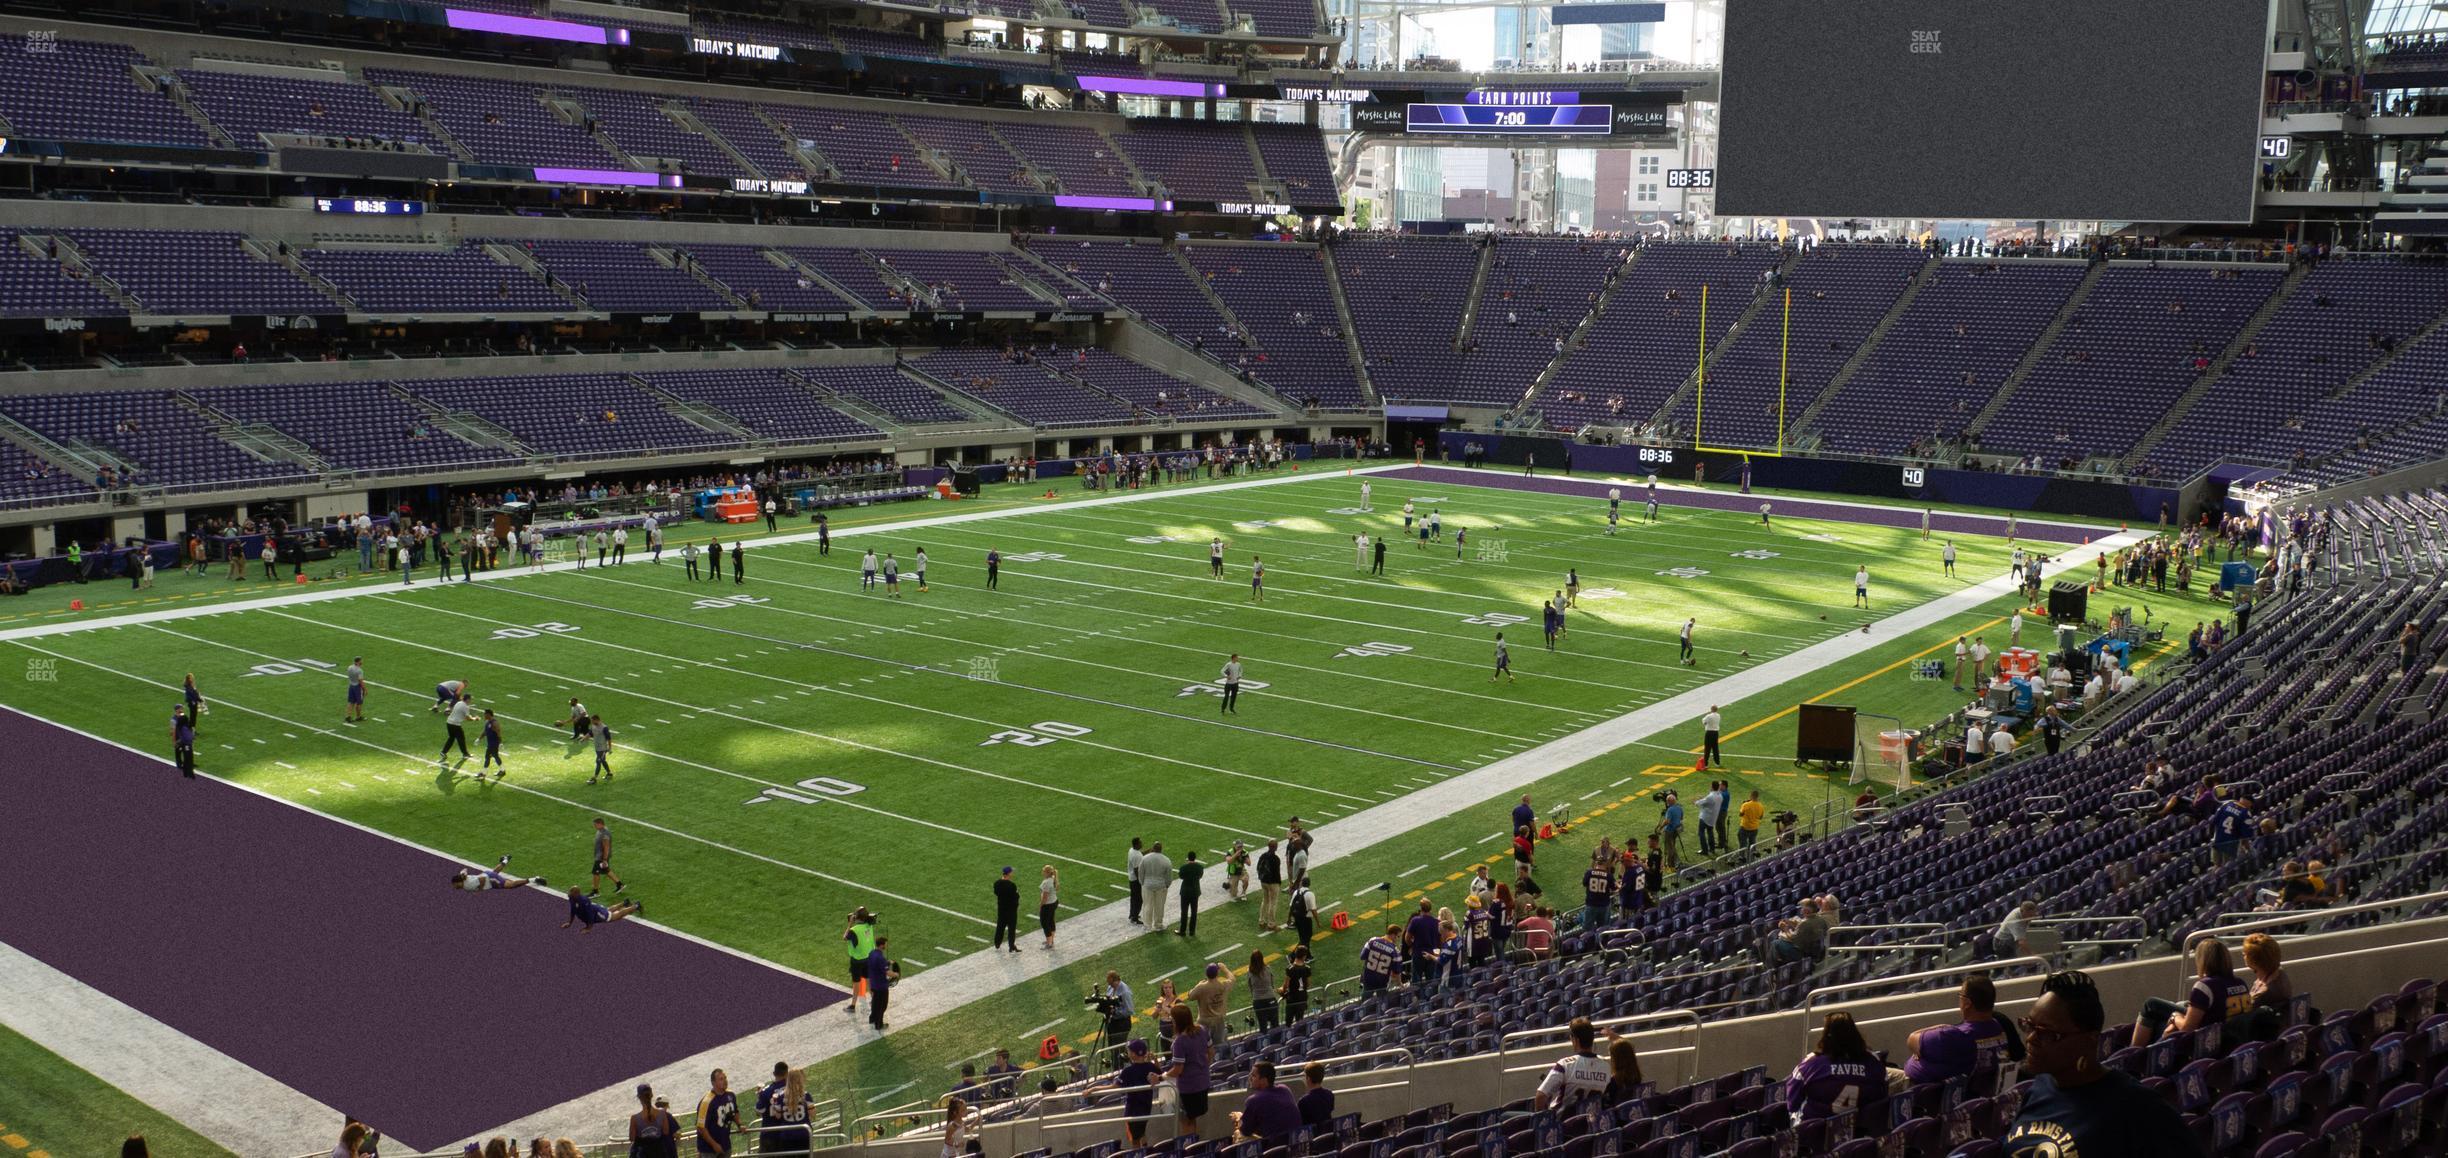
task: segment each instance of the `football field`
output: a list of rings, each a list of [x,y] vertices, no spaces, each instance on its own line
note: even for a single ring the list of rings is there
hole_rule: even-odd
[[[1123,899],[1123,847],[1135,835],[1214,863],[1238,839],[1255,849],[1296,817],[1318,833],[1317,896],[1363,920],[1505,857],[1505,812],[1522,791],[1585,822],[1539,856],[1550,899],[1563,900],[1596,838],[1646,834],[1656,817],[1646,794],[1677,781],[1694,798],[1695,717],[1723,691],[1728,776],[1776,809],[1814,809],[1845,786],[1792,766],[1791,706],[1815,697],[1921,722],[1959,703],[1945,682],[1912,680],[1911,661],[1974,631],[2003,646],[2008,551],[2000,520],[1954,516],[1959,577],[1946,577],[1915,513],[1778,498],[1772,519],[1670,499],[1652,524],[1626,481],[1620,533],[1609,533],[1602,483],[1554,494],[1459,471],[1410,468],[1097,497],[1067,489],[1024,509],[922,517],[837,531],[829,554],[805,535],[750,541],[745,580],[688,581],[674,550],[659,563],[510,574],[163,612],[0,641],[0,663],[44,677],[10,682],[9,705],[105,739],[160,753],[183,676],[193,673],[209,706],[198,733],[200,771],[481,865],[513,852],[522,871],[585,882],[593,816],[616,833],[615,868],[659,926],[838,983],[842,915],[863,904],[880,913],[904,972],[909,1028],[838,1050],[810,1076],[857,1108],[931,1094],[962,1057],[1092,1030],[1078,994],[1113,967],[1149,1000],[1157,977],[1289,944],[1225,902],[1221,871],[1210,872],[1200,937],[1116,939],[1106,925],[1047,955],[1024,918],[1025,965],[987,960],[995,873],[1014,865],[1025,897],[1045,865],[1057,869],[1067,916]],[[441,762],[435,684],[456,679],[501,721],[505,775],[483,775],[476,760]],[[612,728],[611,780],[589,783],[594,754],[566,724],[573,698]],[[1562,591],[1570,569],[1582,586],[1552,651],[1540,632],[1540,602]],[[1359,935],[1318,940],[1320,984],[1350,975]],[[364,723],[344,723],[344,669],[361,656],[368,688]],[[867,549],[900,561],[900,596],[860,583]],[[1237,714],[1220,711],[1218,671],[1237,652],[1246,670]],[[2116,528],[2036,524],[2051,552]],[[1426,544],[1404,530],[1404,504],[1443,529]],[[1383,575],[1354,546],[1355,534],[1385,540]],[[1678,661],[1677,628],[1695,619],[1694,663]],[[1871,569],[1871,609],[1851,606],[1859,566]],[[1494,677],[1498,633],[1510,649],[1514,679]],[[988,551],[1002,554],[999,587],[986,587]],[[1208,565],[1215,539],[1227,545],[1221,578]],[[1881,625],[1914,608],[1926,613],[1899,631]]]

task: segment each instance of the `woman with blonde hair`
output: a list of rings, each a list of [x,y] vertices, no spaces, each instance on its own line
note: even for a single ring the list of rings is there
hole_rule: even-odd
[[[1059,875],[1053,864],[1043,866],[1040,885],[1039,921],[1044,937],[1043,947],[1048,950],[1053,949],[1059,903]]]
[[[2277,940],[2266,933],[2256,932],[2246,937],[2241,950],[2245,962],[2253,976],[2248,991],[2252,1005],[2252,1013],[2241,1021],[2238,1032],[2248,1040],[2273,1041],[2288,1022],[2295,994],[2291,979],[2283,968],[2281,947]]]
[[[2234,976],[2231,954],[2223,942],[2212,937],[2202,942],[2196,952],[2197,976],[2183,1004],[2153,997],[2146,1000],[2133,1029],[2130,1044],[2136,1047],[2149,1045],[2161,1032],[2187,1032],[2244,1015],[2253,1008],[2249,987]]]
[[[786,1074],[783,1090],[770,1100],[759,1150],[786,1153],[804,1152],[810,1149],[809,1115],[810,1103],[806,1090],[804,1068],[793,1068]]]
[[[553,1158],[585,1158],[574,1140],[564,1137],[555,1141],[553,1145]]]

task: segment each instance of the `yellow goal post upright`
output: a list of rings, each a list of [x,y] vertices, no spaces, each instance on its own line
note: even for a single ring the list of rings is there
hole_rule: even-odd
[[[1793,299],[1790,286],[1783,291],[1776,418],[1776,442],[1774,448],[1715,446],[1705,440],[1704,414],[1706,367],[1709,352],[1706,326],[1709,286],[1703,283],[1699,313],[1698,357],[1696,376],[1694,426],[1694,448],[1696,452],[1730,454],[1746,457],[1784,457],[1785,444],[1791,320]]]

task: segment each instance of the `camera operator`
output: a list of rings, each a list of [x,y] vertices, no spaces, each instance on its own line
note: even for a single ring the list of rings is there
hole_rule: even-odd
[[[1684,810],[1675,792],[1669,788],[1654,795],[1652,800],[1663,806],[1658,825],[1653,831],[1662,836],[1664,869],[1671,873],[1680,867],[1680,840],[1684,819]]]
[[[1776,829],[1776,847],[1781,849],[1792,847],[1798,843],[1797,827],[1800,819],[1797,811],[1785,810],[1775,814],[1771,817]]]
[[[1129,1038],[1135,1014],[1135,1000],[1131,989],[1115,971],[1109,971],[1102,982],[1085,997],[1085,1004],[1099,1013],[1102,1038],[1097,1052],[1109,1070],[1122,1064],[1118,1047]]]

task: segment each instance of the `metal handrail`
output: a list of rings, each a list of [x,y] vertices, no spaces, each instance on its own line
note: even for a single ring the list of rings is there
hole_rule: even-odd
[[[1666,1055],[1678,1055],[1684,1067],[1681,1072],[1686,1081],[1700,1072],[1698,1039],[1702,1023],[1697,1010],[1685,1008],[1629,1015],[1592,1021],[1593,1028],[1603,1029],[1619,1027],[1639,1022],[1674,1022],[1678,1024],[1653,1029],[1634,1031],[1635,1035],[1656,1032],[1675,1032],[1685,1034],[1684,1044],[1642,1051],[1643,1057],[1653,1059]],[[1567,1032],[1567,1025],[1541,1029],[1515,1031],[1500,1039],[1497,1054],[1500,1065],[1511,1053],[1517,1040],[1549,1036]],[[1535,1063],[1529,1066],[1504,1068],[1506,1074],[1525,1072],[1542,1067],[1544,1063]]]
[[[2336,916],[2396,908],[2420,903],[2448,900],[2448,889],[2396,898],[2341,906],[2324,907],[2317,910],[2294,910],[2271,914],[2236,924],[2196,930],[2188,935],[2177,958],[2177,964],[2185,980],[2192,976],[2192,959],[2197,946],[2202,940],[2302,923],[2311,920],[2325,920]]]
[[[2030,964],[2045,972],[2052,967],[2045,958],[2035,955],[1945,967],[1914,973],[1864,979],[1814,988],[1807,993],[1802,1007],[1804,1026],[1804,1048],[1808,1050],[1810,1034],[1815,1031],[1813,1013],[1823,997],[1876,985],[1880,986],[1915,981],[1961,976],[1974,973],[1997,973],[2015,965]]]
[[[1591,996],[1623,989],[1628,989],[1660,982],[1710,977],[1731,973],[1751,971],[1763,968],[1758,962],[1744,962],[1738,964],[1691,972],[1650,976],[1603,986],[1589,992]]]

